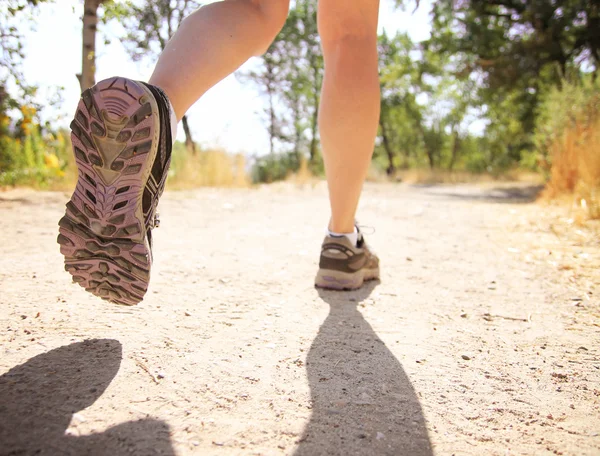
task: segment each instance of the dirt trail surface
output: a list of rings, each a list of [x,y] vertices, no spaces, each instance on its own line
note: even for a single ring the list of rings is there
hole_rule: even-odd
[[[56,235],[67,194],[19,191],[0,194],[0,455],[449,455],[600,455],[600,321],[598,280],[599,240],[580,228],[577,241],[569,241],[549,220],[543,206],[527,203],[528,189],[390,185],[367,185],[361,205],[361,221],[377,230],[366,238],[382,259],[382,281],[355,292],[319,292],[312,286],[328,208],[324,183],[301,188],[288,184],[249,190],[205,190],[165,194],[160,206],[162,225],[155,233],[155,262],[148,297],[137,307],[120,307],[86,294],[64,271]]]

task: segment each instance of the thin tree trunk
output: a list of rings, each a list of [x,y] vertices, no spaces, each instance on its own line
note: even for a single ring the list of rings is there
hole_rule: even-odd
[[[182,123],[185,135],[185,144],[188,151],[195,155],[196,153],[196,147],[192,137],[191,132],[189,127],[187,115],[182,116]]]
[[[274,144],[276,129],[276,122],[274,104],[273,99],[273,95],[271,87],[269,85],[269,131],[270,151],[270,155],[274,155]]]
[[[82,73],[77,75],[82,92],[95,84],[95,76],[96,36],[97,24],[98,20],[97,13],[98,7],[106,0],[84,0],[83,28],[82,33]]]
[[[317,105],[315,106],[311,122],[311,132],[310,155],[310,162],[313,163],[315,162],[317,154],[317,146],[318,142],[317,138],[318,118],[318,106],[319,102],[317,98],[316,103]]]
[[[448,168],[451,171],[453,168],[457,158],[460,147],[460,138],[457,131],[455,129],[453,132],[453,146],[451,158]]]
[[[434,170],[435,166],[435,159],[433,150],[432,150],[427,142],[426,133],[420,121],[417,124],[418,129],[421,134],[423,141],[424,148],[429,161],[430,169]]]
[[[269,133],[269,142],[270,150],[269,152],[271,156],[274,154],[275,140],[276,134],[278,130],[276,123],[277,121],[275,110],[275,91],[274,87],[275,81],[274,64],[270,60],[266,60],[266,75],[267,77],[266,90],[269,100],[269,106],[268,110],[269,120],[269,125],[268,129]]]
[[[318,138],[317,140],[318,122],[318,116],[320,101],[320,93],[322,84],[320,80],[319,73],[319,69],[313,60],[313,72],[315,83],[313,94],[314,98],[313,97],[314,109],[313,114],[311,122],[311,132],[310,155],[310,163],[315,163],[317,152]]]
[[[380,116],[379,123],[381,130],[383,145],[386,152],[388,158],[389,164],[386,170],[387,175],[391,176],[395,173],[396,169],[394,163],[393,164],[394,154],[389,143],[389,139],[384,121],[382,116]]]
[[[294,128],[295,133],[294,140],[294,151],[293,151],[295,159],[299,167],[301,161],[301,153],[300,149],[302,138],[301,118],[300,111],[300,107],[299,105],[300,101],[297,97],[294,102],[293,114]]]

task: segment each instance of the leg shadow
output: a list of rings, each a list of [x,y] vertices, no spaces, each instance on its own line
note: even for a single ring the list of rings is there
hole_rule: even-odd
[[[313,405],[312,415],[294,456],[337,455],[433,455],[420,403],[402,366],[376,334],[357,309],[357,304],[368,297],[377,283],[371,283],[359,290],[348,292],[319,291],[320,298],[330,305],[330,311],[310,349],[307,358],[307,370]]]
[[[79,437],[64,435],[73,414],[91,405],[101,396],[117,373],[122,359],[122,347],[118,341],[109,339],[95,339],[60,347],[35,357],[23,364],[15,367],[0,377],[0,455],[109,455],[152,454],[175,455],[170,443],[168,424],[155,420],[143,420],[121,424],[101,433]]]

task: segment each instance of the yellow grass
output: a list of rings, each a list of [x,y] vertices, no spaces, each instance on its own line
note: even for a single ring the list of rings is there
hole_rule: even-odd
[[[286,181],[290,182],[299,186],[304,186],[308,184],[315,185],[322,180],[320,177],[314,175],[310,170],[308,160],[302,156],[299,169],[296,171],[288,174]]]
[[[555,141],[551,146],[552,159],[551,178],[544,193],[544,197],[556,199],[568,195],[573,198],[574,205],[577,209],[586,213],[590,219],[600,219],[600,117],[593,122],[585,126],[578,122],[572,127],[567,129],[559,140]]]
[[[523,182],[541,184],[543,179],[539,174],[517,170],[509,171],[499,176],[486,173],[472,173],[465,171],[450,171],[437,169],[433,170],[426,168],[422,169],[399,170],[393,178],[386,176],[375,176],[371,172],[369,176],[369,180],[381,181],[392,180],[399,181],[411,184],[450,184],[471,183],[504,182]]]
[[[186,151],[178,150],[174,151],[172,162],[167,183],[167,189],[178,190],[200,187],[246,187],[250,185],[250,180],[246,172],[246,164],[245,157],[241,154],[232,155],[218,149],[202,150],[194,155]]]

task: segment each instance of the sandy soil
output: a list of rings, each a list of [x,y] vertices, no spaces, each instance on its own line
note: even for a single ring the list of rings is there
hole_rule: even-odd
[[[155,233],[155,263],[148,298],[137,307],[119,307],[90,296],[69,280],[56,243],[57,225],[68,195],[18,190],[0,194],[0,455],[465,455],[600,455],[600,321],[599,284],[600,240],[584,228],[560,231],[564,223],[547,207],[529,203],[529,189],[390,185],[367,185],[360,211],[361,221],[376,228],[367,238],[382,259],[382,281],[356,292],[317,292],[312,284],[327,213],[326,186],[301,187],[285,184],[249,190],[205,190],[166,194],[161,204],[162,225]]]

